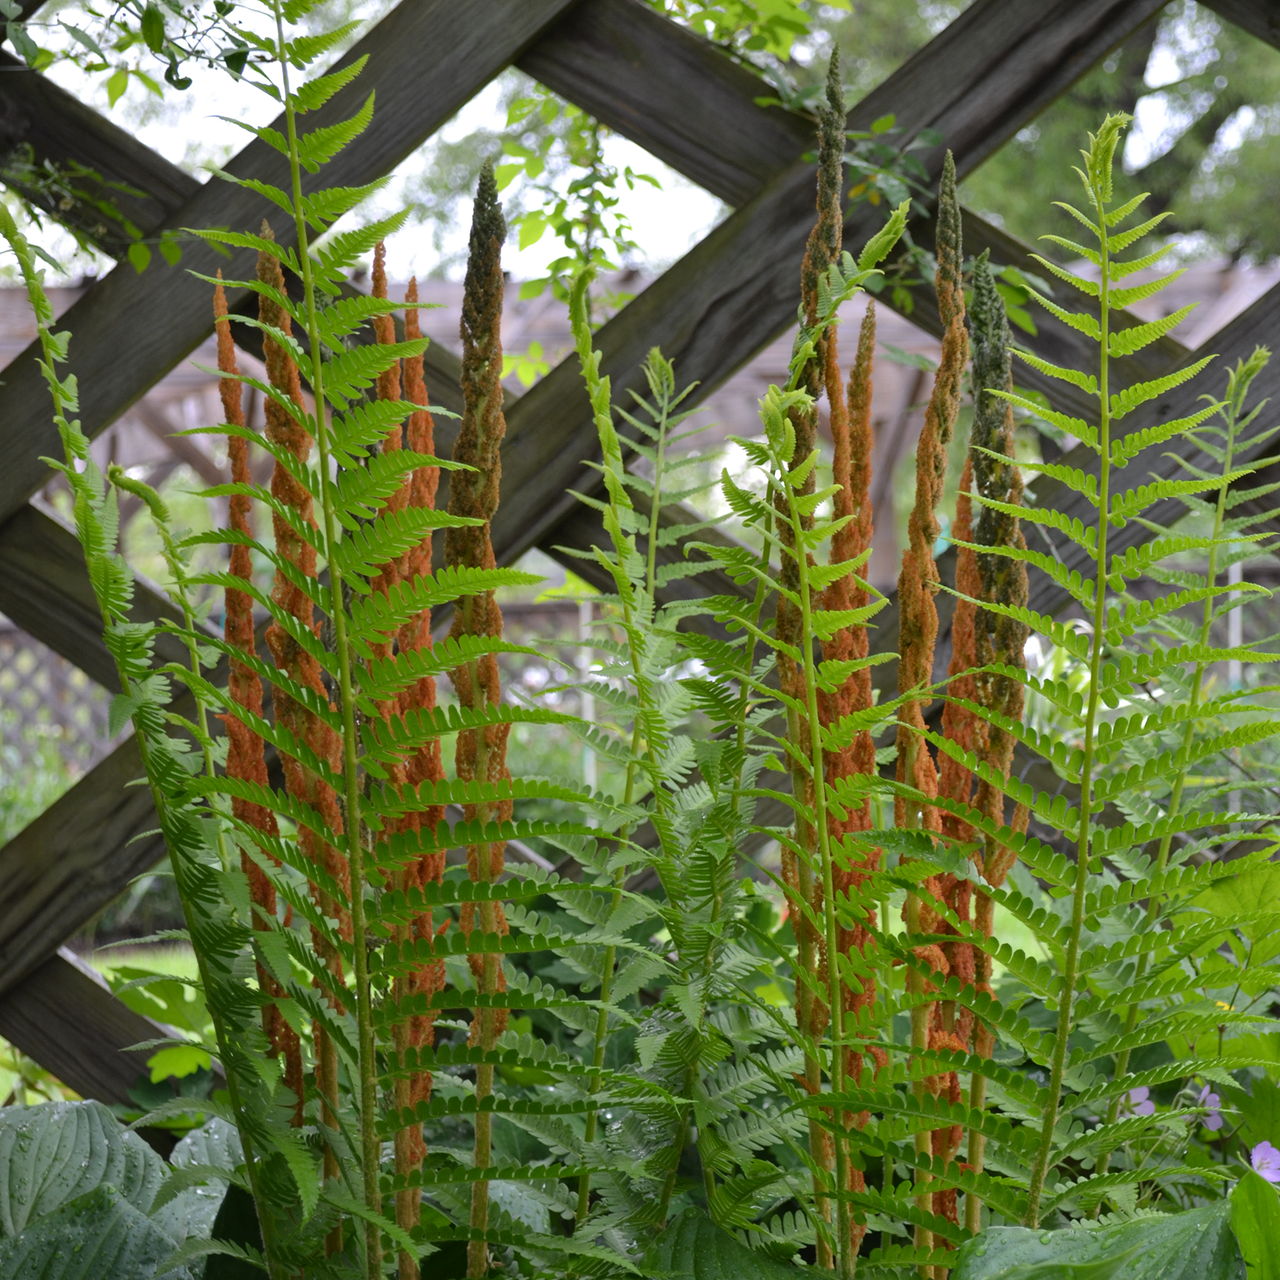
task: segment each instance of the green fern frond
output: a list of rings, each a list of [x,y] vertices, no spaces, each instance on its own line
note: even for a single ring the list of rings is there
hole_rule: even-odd
[[[1110,410],[1113,420],[1119,420],[1140,405],[1156,398],[1190,380],[1206,368],[1216,356],[1209,356],[1163,377],[1129,386],[1110,397]]]
[[[1191,303],[1158,320],[1137,325],[1121,330],[1112,331],[1109,335],[1109,352],[1114,357],[1121,357],[1133,354],[1167,334],[1187,317],[1198,304]]]

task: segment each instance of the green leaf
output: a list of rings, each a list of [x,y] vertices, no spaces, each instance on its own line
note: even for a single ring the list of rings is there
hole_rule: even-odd
[[[363,55],[353,63],[333,73],[315,78],[301,86],[294,93],[296,109],[301,112],[317,109],[360,74],[368,60],[368,55]]]
[[[162,1160],[139,1136],[124,1129],[101,1102],[50,1102],[27,1108],[10,1108],[0,1111],[0,1202],[0,1236],[17,1236],[36,1220],[50,1214],[108,1182],[119,1197],[144,1213],[149,1211],[167,1170]]]
[[[152,256],[150,248],[140,240],[135,240],[130,245],[127,251],[128,260],[138,274],[144,272],[149,264]]]
[[[110,107],[114,106],[127,89],[129,76],[128,70],[124,68],[119,68],[109,77],[106,88]]]
[[[1216,357],[1210,356],[1163,377],[1146,382],[1138,383],[1126,388],[1118,395],[1111,395],[1111,411],[1113,419],[1118,420],[1141,404],[1151,400],[1188,381],[1204,369]]]
[[[348,120],[332,126],[324,126],[298,138],[299,159],[303,167],[309,172],[314,173],[343,149],[368,126],[373,114],[375,94],[371,92],[360,110]]]
[[[297,37],[286,44],[286,56],[291,63],[298,67],[304,66],[342,42],[350,34],[358,28],[359,22],[352,22],[318,34]]]
[[[1263,1077],[1252,1080],[1250,1094],[1233,1090],[1231,1096],[1241,1113],[1243,1119],[1242,1132],[1247,1143],[1252,1147],[1264,1141],[1280,1144],[1280,1089]]]
[[[1118,357],[1132,354],[1164,336],[1191,313],[1198,304],[1191,303],[1158,320],[1134,326],[1109,334],[1109,348],[1111,356]]]
[[[1140,1219],[1098,1229],[1075,1227],[1054,1231],[999,1226],[991,1227],[961,1248],[950,1280],[1244,1280],[1244,1269],[1230,1225],[1231,1204],[1224,1200],[1203,1208]]]
[[[1045,375],[1071,383],[1089,395],[1098,395],[1097,377],[1073,369],[1056,365],[1020,348],[1013,348],[1014,352],[1027,363]]]
[[[1053,274],[1089,296],[1100,297],[1100,287],[1098,283],[1079,276],[1045,258],[1035,254],[1029,256]]]
[[[777,1261],[762,1253],[750,1250],[697,1209],[689,1208],[669,1223],[645,1255],[641,1272],[652,1280],[795,1280],[796,1268]]]
[[[169,1078],[182,1078],[193,1074],[202,1069],[208,1069],[211,1064],[210,1055],[196,1045],[171,1045],[160,1049],[149,1058],[147,1062],[152,1083],[157,1083]]]
[[[1275,1187],[1250,1169],[1238,1183],[1231,1194],[1231,1224],[1246,1265],[1248,1280],[1280,1280],[1280,1198]]]
[[[154,1280],[161,1262],[173,1253],[176,1242],[106,1181],[33,1225],[19,1235],[0,1241],[0,1280],[104,1280]]]
[[[157,54],[162,51],[165,40],[165,23],[164,16],[154,4],[148,4],[144,10],[140,26],[142,38],[150,51]]]

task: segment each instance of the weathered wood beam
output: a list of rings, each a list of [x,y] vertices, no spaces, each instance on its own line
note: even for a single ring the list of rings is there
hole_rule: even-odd
[[[307,175],[303,187],[362,184],[386,174],[573,5],[576,0],[492,0],[482,7],[459,6],[447,0],[417,0],[398,6],[344,57],[344,64],[367,54],[370,60],[364,76],[306,119],[307,128],[321,127],[352,115],[375,84],[378,90],[377,110],[367,131],[317,175]],[[62,318],[73,337],[67,371],[79,377],[81,426],[92,437],[115,419],[212,331],[208,286],[191,276],[192,269],[210,274],[220,267],[231,280],[253,271],[253,252],[238,251],[227,261],[200,243],[191,243],[176,268],[156,259],[143,275],[124,263],[96,284]],[[10,364],[0,394],[0,417],[10,425],[0,440],[0,520],[14,513],[48,476],[40,455],[56,455],[60,446],[51,424],[34,347]],[[250,190],[212,179],[165,220],[164,226],[254,228],[274,207]],[[280,155],[256,139],[226,165],[233,175],[286,184],[287,171]],[[278,237],[289,244],[293,231],[276,216]]]
[[[145,235],[149,235],[198,191],[202,184],[71,94],[6,51],[0,54],[0,175],[9,186],[59,220],[66,222],[113,256],[121,256],[132,239],[122,225],[92,205],[94,198],[106,201]],[[86,194],[69,209],[61,207],[14,162],[30,147],[30,158],[38,168],[47,164]]]
[[[1202,0],[1205,5],[1223,18],[1274,47],[1280,48],[1280,10],[1272,0]]]
[[[101,614],[86,570],[83,553],[74,531],[59,519],[31,503],[26,505],[0,527],[0,610],[22,628],[113,693],[120,691],[115,666],[103,642]],[[158,588],[142,578],[136,583],[133,616],[135,621],[181,620],[179,613]],[[158,654],[163,661],[184,661],[186,651],[171,636],[158,638]]]
[[[969,172],[1023,124],[1159,8],[1159,0],[1056,0],[1031,6],[1012,0],[979,0],[854,109],[849,126],[864,129],[878,117],[893,111],[906,139],[928,126],[943,126],[961,174]],[[797,160],[598,332],[596,340],[619,401],[626,402],[628,389],[641,390],[641,364],[650,346],[660,344],[683,382],[700,380],[699,395],[705,395],[794,320],[800,263],[813,214],[813,169]],[[553,371],[511,408],[503,457],[504,497],[493,527],[495,550],[506,561],[545,539],[576,502],[566,491],[596,489],[599,475],[582,464],[596,454],[595,432],[577,370],[568,362]],[[883,210],[864,204],[855,205],[845,223],[845,243],[860,245],[883,220]],[[934,181],[941,169],[941,147],[918,153]]]
[[[17,987],[0,997],[0,1035],[82,1096],[106,1102],[137,1106],[129,1094],[141,1078],[149,1079],[146,1062],[155,1050],[132,1050],[131,1046],[166,1036],[184,1038],[172,1028],[136,1013],[119,1000],[93,968],[65,948],[60,948]],[[221,1077],[221,1068],[215,1063],[215,1074]]]
[[[144,772],[135,738],[130,737],[44,812],[0,849],[0,881],[6,888],[0,899],[0,994],[11,989],[56,950],[73,931],[113,900],[134,877],[147,871],[165,854],[148,788],[135,785]]]
[[[579,507],[576,512],[568,513],[569,517],[569,522],[561,525],[558,529],[554,527],[547,529],[547,538],[543,540],[549,542],[554,541],[551,536],[553,532],[560,532],[566,535],[562,540],[571,544],[579,539],[569,536],[571,532],[571,526],[577,523],[581,523],[581,510]],[[783,292],[789,296],[791,300],[784,304],[785,308],[785,314],[781,322],[776,325],[777,329],[785,328],[786,323],[790,318],[794,310],[794,296],[793,298],[794,288],[793,283],[795,278],[796,268],[789,268],[789,275],[788,284],[793,285],[790,291],[784,289]],[[803,240],[803,236],[807,231],[808,221],[811,216],[808,211],[807,207],[803,207],[803,212],[800,212],[801,207],[798,201],[793,201],[793,207],[799,215],[791,220],[802,230],[799,238],[799,242],[802,248]],[[1091,37],[1087,35],[1082,36],[1080,33],[1081,28],[1076,28],[1076,34],[1077,38],[1075,43],[1075,47],[1079,47],[1083,45],[1087,45],[1089,38],[1093,38],[1096,45],[1097,41],[1097,37],[1096,33]],[[1024,39],[1029,39],[1034,46],[1037,38],[1042,41],[1044,37],[1044,32],[1038,30],[1029,34],[1024,32]],[[523,411],[526,415],[532,411],[526,409],[522,411],[518,406],[513,408],[512,416],[517,425],[523,420],[520,415]],[[1135,6],[1112,5],[1110,6],[1092,6],[1093,11],[1105,7],[1112,9],[1119,9],[1127,11],[1132,10]],[[1055,18],[1057,25],[1056,30],[1060,38],[1063,36],[1063,23]],[[773,336],[772,331],[765,334],[755,345],[757,348],[763,341],[767,341],[769,337]],[[720,368],[717,372],[717,376],[722,376],[729,371],[727,368]],[[985,6],[980,4],[977,8],[997,8],[1000,6],[993,4],[989,4]],[[696,374],[690,374],[687,369],[682,367],[682,376],[696,376]],[[1097,56],[1101,56],[1101,53],[1105,52],[1106,46],[1104,45],[1098,49]],[[1136,25],[1143,18],[1144,14],[1133,20],[1132,25]],[[775,299],[770,298],[766,296],[766,301],[770,301],[774,303],[774,309],[777,310],[777,304]],[[812,183],[811,173],[806,175],[808,181],[807,186],[811,187]],[[507,555],[503,558],[508,558],[514,552],[510,546],[507,550]],[[1054,92],[1060,91],[1060,89],[1066,87],[1068,81],[1060,84],[1058,88]],[[589,446],[585,452],[586,457],[595,450]],[[928,122],[927,119],[922,119],[916,126],[917,128]],[[1016,128],[1022,121],[1017,119],[1010,128]],[[1125,33],[1122,32],[1114,38],[1116,40],[1121,39]],[[136,762],[133,767],[132,772],[136,774],[137,770]],[[1087,65],[1080,67],[1080,71],[1087,69]],[[594,445],[593,437],[589,442],[590,446]],[[1026,86],[1023,86],[1024,96],[1026,96]],[[1092,15],[1093,18],[1097,18],[1097,14],[1095,11]],[[797,253],[796,258],[796,264],[798,265],[799,257]],[[1052,28],[1054,23],[1051,21],[1048,25]],[[809,200],[811,203],[811,193],[807,193],[809,196]],[[532,394],[525,399],[533,399]],[[0,926],[0,933],[3,933],[3,928]],[[508,466],[508,476],[510,476],[510,469]],[[1130,11],[1129,18],[1132,18],[1132,14]],[[1039,109],[1036,107],[1032,107],[1032,110]],[[770,281],[771,285],[777,281]],[[1066,43],[1071,44],[1070,39]],[[643,354],[643,346],[640,353]],[[900,118],[902,118],[902,113],[900,112]],[[669,347],[667,352],[671,353]],[[747,352],[748,356],[751,352]],[[639,364],[636,360],[635,364]],[[794,180],[792,185],[795,185]],[[587,536],[593,536],[589,534]],[[154,854],[151,856],[154,858]],[[540,413],[538,416],[541,417]],[[1041,87],[1043,88],[1043,83]]]
[[[648,346],[661,341],[685,379],[703,377],[708,389],[792,321],[800,256],[811,217],[813,174],[810,166],[797,161],[688,257],[601,331],[600,342],[620,396],[633,384]],[[1014,0],[983,0],[922,51],[852,114],[854,127],[895,109],[909,135],[949,112],[953,144],[962,170],[987,152],[991,140],[983,135],[992,122],[1010,132],[1025,120],[1009,104],[1030,113],[1062,88],[1150,13],[1155,0],[1094,0],[1078,6],[1059,0],[1032,13]],[[595,453],[595,436],[576,370],[566,364],[513,406],[504,465],[506,492],[494,533],[501,557],[508,562],[537,540],[555,544],[554,529],[579,506],[563,492],[571,485],[593,487],[596,476],[581,464]],[[996,76],[998,95],[971,83],[960,93],[954,83],[965,67]],[[855,208],[847,238],[856,244],[875,225],[866,206]],[[135,281],[116,272],[88,295],[93,297],[113,279],[135,307]],[[1,408],[24,387],[20,369],[0,396]],[[40,819],[24,834],[26,845],[38,848],[44,838]],[[90,425],[107,411],[100,396],[97,409],[84,411]],[[936,169],[941,160],[937,151],[927,158]],[[89,346],[105,341],[93,332]],[[99,312],[89,311],[91,329]]]
[[[595,0],[574,10],[517,62],[521,68],[732,205],[743,206],[815,145],[815,122],[805,115],[756,104],[767,85],[707,41],[669,21],[638,0]],[[968,210],[963,212],[966,255],[990,251],[993,262],[1044,274],[1029,256],[1034,250]],[[1085,357],[1088,339],[1051,316],[1039,314],[1036,335],[1018,335],[1042,358],[1067,366]],[[1134,381],[1152,377],[1175,365],[1186,352],[1174,339],[1165,339],[1145,350],[1133,370]],[[935,337],[942,334],[931,280],[913,289],[913,306],[906,316]],[[932,224],[917,218],[910,229],[918,244],[932,248]],[[899,100],[891,79],[872,96],[889,109]],[[1023,371],[1022,383],[1043,390],[1057,385],[1030,369]]]

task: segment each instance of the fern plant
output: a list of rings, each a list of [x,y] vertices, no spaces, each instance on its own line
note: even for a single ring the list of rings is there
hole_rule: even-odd
[[[753,1280],[867,1272],[975,1279],[1075,1257],[1111,1264],[1138,1249],[1216,1277],[1280,1210],[1246,1178],[1227,1201],[1228,1158],[1187,1158],[1178,1125],[1206,1114],[1197,1081],[1236,1091],[1261,1061],[1273,915],[1232,895],[1273,885],[1271,818],[1224,802],[1248,783],[1233,752],[1260,749],[1276,732],[1264,689],[1213,691],[1217,665],[1265,657],[1256,646],[1219,643],[1223,618],[1260,590],[1221,574],[1270,547],[1234,509],[1271,491],[1238,487],[1270,435],[1248,393],[1266,353],[1230,371],[1226,397],[1185,418],[1122,434],[1123,417],[1203,371],[1206,362],[1112,394],[1111,364],[1168,332],[1186,313],[1116,331],[1114,312],[1167,283],[1122,284],[1161,255],[1123,258],[1161,219],[1126,226],[1142,202],[1112,208],[1111,165],[1126,117],[1108,117],[1084,156],[1087,244],[1054,240],[1097,268],[1097,279],[1042,265],[1098,302],[1096,315],[1037,300],[1100,345],[1096,371],[1019,356],[1097,400],[1096,422],[1032,406],[1013,390],[1009,327],[986,255],[966,269],[951,158],[938,196],[938,286],[946,340],[916,460],[917,487],[899,592],[900,654],[871,654],[871,634],[886,603],[867,583],[875,308],[869,305],[846,388],[835,343],[839,309],[872,281],[906,227],[903,204],[856,257],[841,247],[845,111],[834,61],[820,118],[817,221],[802,266],[800,323],[787,382],[762,398],[760,436],[736,442],[757,469],[756,486],[720,482],[752,545],[700,539],[704,524],[663,525],[687,421],[673,366],[654,350],[645,365],[649,396],[617,409],[592,344],[585,274],[571,295],[575,342],[601,445],[603,545],[586,554],[609,581],[592,690],[608,719],[598,726],[505,694],[498,658],[530,649],[505,639],[498,590],[535,579],[497,566],[488,530],[499,500],[504,219],[489,168],[477,189],[462,317],[464,411],[453,459],[437,458],[415,293],[389,298],[383,244],[403,213],[350,232],[333,227],[375,189],[319,189],[309,178],[369,124],[373,96],[346,122],[306,131],[306,116],[359,78],[362,62],[294,85],[347,31],[290,36],[311,2],[268,0],[274,37],[246,31],[246,78],[284,108],[283,126],[252,129],[287,165],[287,185],[235,178],[287,216],[289,231],[202,230],[205,241],[258,257],[252,280],[209,279],[231,468],[228,529],[183,539],[157,493],[92,461],[33,251],[0,208],[33,303],[81,541],[121,681],[112,724],[133,719],[197,959],[228,1100],[201,1105],[237,1128],[240,1155],[171,1173],[162,1200],[228,1180],[227,1215],[251,1198],[257,1235],[185,1242],[167,1268],[220,1252],[277,1277],[686,1275],[707,1259]],[[143,500],[160,529],[189,661],[156,665],[156,625],[130,622],[131,574],[117,552],[117,489]],[[1093,526],[1027,503],[1014,453],[1012,407],[1022,405],[1093,448],[1098,473],[1039,465],[1093,506]],[[958,552],[952,662],[935,682],[938,507],[967,367],[975,412],[953,533]],[[510,776],[506,736],[517,723],[566,725],[613,774],[595,793],[567,779]],[[1195,441],[1217,469],[1125,489],[1121,471],[1179,435]],[[227,293],[257,296],[266,377],[236,368]],[[1083,621],[1060,623],[1028,609],[1028,569],[1047,574],[1074,599]],[[663,602],[665,589],[715,566],[740,593]],[[1050,797],[1016,777],[1016,752],[1046,760],[1064,784]],[[511,840],[535,840],[564,857],[563,874],[506,858]],[[227,571],[193,575],[188,552],[204,541],[230,546]],[[210,586],[225,592],[225,630],[215,634],[192,601]],[[827,398],[833,482],[819,486],[818,401]],[[1154,525],[1146,509],[1175,498],[1202,528]],[[330,295],[372,250],[371,296]],[[267,403],[265,434],[248,431],[240,403],[247,382]],[[897,696],[875,696],[872,669],[897,655]],[[1035,631],[1058,669],[1028,672],[1023,648]],[[1003,920],[1035,936],[1041,959],[1000,939]],[[254,483],[248,450],[262,447],[275,467],[269,487]],[[766,840],[781,847],[780,871],[744,865]],[[1149,540],[1117,552],[1111,535],[1141,521]]]

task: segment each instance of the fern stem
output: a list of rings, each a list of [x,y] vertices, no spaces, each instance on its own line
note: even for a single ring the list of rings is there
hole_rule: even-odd
[[[315,434],[326,554],[331,580],[335,650],[337,656],[342,720],[346,839],[351,879],[350,902],[357,1019],[360,1111],[359,1126],[364,1204],[373,1216],[381,1214],[380,1167],[381,1148],[376,1129],[377,1097],[377,1071],[364,907],[365,876],[361,833],[359,768],[351,653],[348,637],[343,576],[334,554],[337,537],[324,390],[322,350],[304,207],[295,109],[290,90],[281,0],[272,0],[281,68],[297,251],[302,278],[311,361],[311,382],[315,408]],[[365,1269],[369,1280],[379,1280],[382,1274],[381,1232],[375,1220],[364,1219]]]
[[[656,606],[656,560],[669,408],[668,397],[664,394],[657,398],[660,407],[655,472],[652,484],[646,576],[646,590],[652,607]],[[590,1097],[598,1091],[608,1037],[608,1008],[616,964],[616,946],[610,944],[606,947],[601,969],[600,1004],[595,1028],[592,1066],[594,1070],[587,1089]],[[637,757],[642,739],[640,720],[638,716],[634,725],[624,792],[624,806],[633,804],[638,767]],[[575,1233],[588,1217],[591,1174],[580,1175],[575,1220]],[[609,915],[610,921],[619,906],[628,868],[623,865],[615,870]],[[588,1145],[594,1143],[598,1124],[598,1110],[593,1106],[586,1116],[584,1140]],[[582,291],[587,323],[591,323],[589,285]],[[615,520],[619,519],[614,494],[610,488],[609,497]],[[620,567],[626,572],[621,552],[618,547]],[[623,606],[625,620],[628,603],[624,595]]]
[[[1109,487],[1111,478],[1109,377],[1110,263],[1107,223],[1102,194],[1095,182],[1091,186],[1098,223],[1100,250],[1100,301],[1099,430],[1100,468],[1098,494],[1097,546],[1095,552],[1095,600],[1090,665],[1090,684],[1085,720],[1075,881],[1073,885],[1071,917],[1062,980],[1048,1094],[1039,1144],[1029,1183],[1025,1225],[1039,1226],[1040,1202],[1051,1159],[1054,1134],[1060,1104],[1078,975],[1078,967],[1091,848],[1089,827],[1092,810],[1092,781],[1096,728],[1100,698],[1100,680],[1106,618]]]
[[[832,1051],[830,1074],[834,1094],[845,1093],[845,1060],[843,1003],[839,965],[839,927],[836,913],[833,863],[827,824],[824,763],[817,695],[817,676],[813,650],[812,604],[805,530],[793,487],[784,479],[798,580],[801,609],[801,642],[809,736],[810,765],[814,782],[814,813],[824,898],[823,909],[828,958],[828,982]],[[850,1207],[845,1197],[836,1198],[836,1271],[841,1280],[852,1277],[857,1259],[850,1254]],[[844,1190],[848,1147],[838,1136],[835,1144],[836,1190]],[[833,1110],[833,1123],[839,1126],[841,1112]]]
[[[264,1212],[267,1202],[259,1167],[253,1153],[252,1140],[242,1126],[238,1127],[255,1206],[262,1206],[257,1214],[269,1276],[286,1274],[274,1260],[274,1218],[270,1212]],[[195,614],[188,595],[186,581],[165,521],[152,509],[166,548],[165,557],[174,576],[175,590],[184,619],[185,643],[189,653],[190,669],[198,677],[201,671],[198,647],[194,638]],[[209,741],[207,709],[200,693],[193,688],[201,734],[206,777],[217,776]],[[233,1109],[238,1114],[244,1114],[245,1106],[235,1071],[227,1071],[226,1078]],[[220,821],[217,825],[217,846],[220,863],[225,871],[231,865],[223,825]],[[220,1018],[214,1018],[215,1035],[224,1061],[228,1060],[226,1034]],[[210,990],[208,966],[199,949],[195,949],[202,990]],[[152,783],[151,792],[158,816],[163,814],[166,800],[159,788]],[[145,735],[137,733],[144,770],[149,778],[148,751]],[[183,905],[189,932],[194,932],[194,923],[184,898]],[[118,666],[123,688],[128,690],[128,682],[123,667]],[[104,612],[104,619],[109,627],[111,622]]]
[[[1202,698],[1203,680],[1208,664],[1200,660],[1195,666],[1188,704],[1190,709],[1183,731],[1182,750],[1186,756],[1192,744]],[[1230,399],[1226,416],[1227,434],[1223,465],[1224,476],[1231,472],[1238,422],[1247,382],[1238,398]],[[1189,766],[1184,766],[1176,775],[1170,794],[1168,816],[1172,820],[1180,811]],[[1224,523],[1229,484],[1224,480],[1219,487],[1211,538],[1215,544],[1220,537]],[[1203,649],[1209,645],[1215,601],[1210,597],[1204,601],[1198,645]],[[1172,831],[1162,838],[1158,849],[1155,871],[1157,876],[1165,872],[1171,848]],[[1218,547],[1211,544],[1205,582],[1209,588],[1217,584]],[[1132,1050],[1127,1048],[1117,1055],[1113,1079],[1119,1080],[1128,1073]],[[1154,926],[1160,910],[1161,895],[1152,895],[1148,903],[1144,927],[1149,930]],[[1135,1002],[1127,1010],[1124,1035],[1129,1036],[1136,1030],[1141,1008]],[[1120,1094],[1113,1099],[1108,1109],[1107,1124],[1116,1124],[1125,1094]],[[1141,982],[1148,968],[1149,952],[1144,952],[1138,959],[1134,980],[1135,985]],[[1099,1175],[1105,1174],[1109,1168],[1111,1152],[1104,1152],[1099,1157],[1097,1169]],[[1100,1199],[1092,1212],[1095,1219],[1101,1214],[1102,1203]]]

